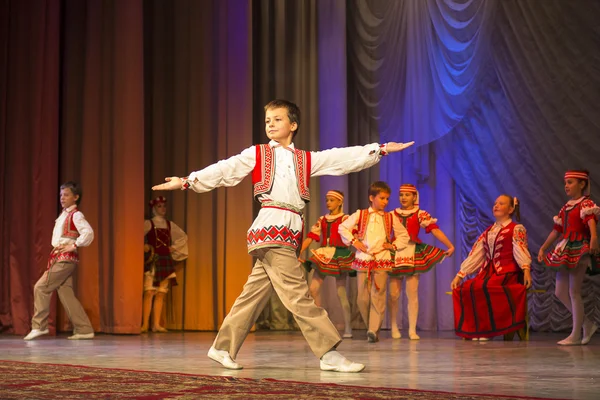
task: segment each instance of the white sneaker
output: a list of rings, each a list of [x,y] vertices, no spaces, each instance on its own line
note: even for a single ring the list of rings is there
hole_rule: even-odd
[[[211,347],[207,355],[211,359],[221,364],[223,367],[234,370],[239,370],[243,368],[240,364],[236,363],[231,357],[227,351],[222,350],[218,350],[212,346]]]
[[[347,359],[338,352],[334,350],[325,354],[320,360],[320,369],[324,371],[340,372],[357,373],[363,370],[365,367],[363,364],[352,362]]]
[[[93,333],[83,334],[75,334],[71,336],[68,337],[69,340],[78,340],[93,339],[94,337],[94,333],[92,332]]]
[[[42,330],[36,329],[32,329],[30,333],[26,336],[23,339],[27,341],[32,340],[40,336],[45,335],[49,333],[49,329]]]

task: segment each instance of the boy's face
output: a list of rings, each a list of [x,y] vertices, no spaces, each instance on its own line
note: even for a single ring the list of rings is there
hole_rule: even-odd
[[[414,193],[408,192],[400,192],[399,197],[400,202],[403,209],[412,209],[414,206],[414,204],[416,196]]]
[[[79,195],[74,195],[71,189],[69,188],[65,188],[60,190],[60,202],[61,206],[63,209],[68,208],[75,204],[79,198]]]
[[[370,194],[369,199],[371,203],[371,207],[376,211],[384,211],[389,201],[390,193],[389,193],[382,191],[375,195],[376,196],[371,195]]]
[[[265,117],[265,129],[267,137],[270,139],[286,145],[290,143],[293,137],[294,132],[298,127],[296,123],[290,123],[288,115],[288,110],[285,108],[276,108],[272,109],[267,109]]]

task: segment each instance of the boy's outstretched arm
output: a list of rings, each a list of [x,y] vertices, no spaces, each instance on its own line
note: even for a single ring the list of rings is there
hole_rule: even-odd
[[[165,183],[153,186],[151,190],[170,190],[185,189],[189,188],[199,193],[207,192],[219,187],[227,187],[234,186],[241,182],[253,169],[256,163],[256,150],[254,145],[237,155],[208,166],[201,170],[193,172],[186,178],[172,177],[165,178]]]

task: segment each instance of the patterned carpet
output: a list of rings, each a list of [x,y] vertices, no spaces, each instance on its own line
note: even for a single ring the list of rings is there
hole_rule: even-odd
[[[279,399],[407,399],[425,400],[452,399],[481,400],[500,399],[534,399],[530,397],[518,397],[486,395],[475,395],[387,388],[380,388],[282,381],[270,379],[254,379],[155,372],[100,368],[68,365],[24,363],[0,360],[0,399],[162,399]]]

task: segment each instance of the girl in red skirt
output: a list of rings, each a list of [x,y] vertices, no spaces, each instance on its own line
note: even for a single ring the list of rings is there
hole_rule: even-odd
[[[520,220],[518,200],[507,195],[502,195],[497,198],[492,211],[496,222],[485,230],[477,240],[466,260],[461,264],[461,268],[452,282],[455,328],[456,334],[464,338],[486,340],[492,337],[507,334],[526,327],[526,289],[531,286],[531,275],[530,271],[531,257],[528,248],[526,231],[523,225],[513,222],[512,218],[514,214],[518,222]],[[476,273],[475,277],[463,283],[465,276]]]
[[[153,215],[152,219],[144,221],[145,247],[145,252],[149,252],[150,245],[154,252],[154,259],[146,264],[144,280],[143,317],[141,332],[148,332],[151,310],[153,310],[152,332],[167,332],[165,328],[160,325],[160,319],[165,298],[170,286],[177,286],[175,267],[176,262],[185,260],[188,255],[188,249],[187,236],[183,230],[174,223],[166,218],[167,209],[165,197],[161,196],[150,201],[149,205]]]
[[[581,289],[586,272],[592,275],[600,272],[600,259],[597,232],[597,221],[600,214],[600,209],[590,198],[589,172],[584,170],[573,170],[565,172],[565,191],[570,200],[563,206],[558,215],[554,217],[554,228],[541,248],[538,255],[538,261],[544,261],[545,266],[557,271],[555,293],[559,299],[572,314],[573,326],[571,334],[565,339],[558,342],[559,345],[576,345],[587,344],[599,326],[585,316],[583,303],[581,295]],[[546,250],[560,237],[560,240],[552,252],[545,255]],[[581,331],[583,326],[583,338]]]
[[[351,266],[354,259],[354,253],[343,243],[338,231],[339,225],[349,217],[342,211],[344,196],[341,191],[331,190],[326,193],[326,204],[329,214],[322,216],[312,227],[300,250],[301,256],[313,241],[321,241],[321,247],[312,251],[311,262],[315,268],[310,285],[310,292],[317,306],[321,307],[321,298],[320,291],[325,277],[331,276],[336,279],[337,293],[342,307],[345,326],[344,338],[352,338],[351,317],[351,310],[346,291],[346,277],[356,276],[356,271],[352,270]]]
[[[405,184],[400,187],[399,194],[401,207],[394,210],[393,214],[407,230],[410,237],[410,242],[406,248],[395,253],[395,265],[389,275],[390,279],[388,304],[390,315],[392,338],[399,339],[401,335],[396,323],[402,280],[406,277],[406,289],[408,304],[409,338],[413,340],[421,339],[416,332],[416,326],[418,314],[418,287],[420,274],[427,272],[447,257],[452,255],[454,251],[453,245],[437,225],[437,219],[433,218],[428,212],[419,208],[419,194],[415,186],[411,184]],[[425,229],[425,233],[430,233],[447,247],[446,251],[421,242],[418,236],[421,228]]]

